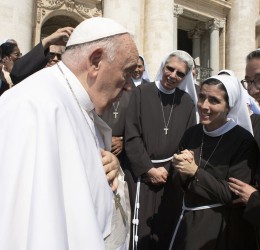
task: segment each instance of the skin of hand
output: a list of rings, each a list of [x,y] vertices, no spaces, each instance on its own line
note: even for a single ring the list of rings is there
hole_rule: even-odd
[[[199,167],[195,164],[194,155],[193,151],[185,150],[184,150],[179,153],[181,154],[174,154],[173,160],[172,160],[174,168],[178,171],[179,171],[181,175],[190,176],[190,177],[194,176],[198,168]]]
[[[112,147],[111,151],[113,154],[117,156],[122,152],[123,148],[123,137],[112,137]]]
[[[102,162],[107,178],[107,179],[111,186],[112,190],[112,191],[116,191],[116,190],[118,186],[118,176],[119,172],[120,164],[116,156],[111,153],[111,152],[100,149],[102,158]]]
[[[233,177],[229,178],[229,182],[228,182],[230,190],[236,194],[239,198],[235,200],[232,202],[233,204],[240,203],[247,204],[248,201],[250,197],[253,192],[257,191],[258,190],[248,184],[241,181],[235,178],[231,178]]]
[[[69,27],[63,27],[65,28],[60,28],[56,31],[50,35],[44,38],[42,41],[43,48],[46,49],[51,45],[61,45],[65,46],[67,42],[67,41],[74,29],[75,28]]]
[[[154,168],[154,167],[150,169],[147,173],[148,179],[147,181],[152,183],[153,184],[158,185],[166,183],[168,175],[168,171],[162,166],[163,167]]]

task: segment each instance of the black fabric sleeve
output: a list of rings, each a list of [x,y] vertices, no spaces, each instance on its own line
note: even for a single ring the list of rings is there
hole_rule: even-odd
[[[228,204],[235,198],[228,186],[227,180],[229,177],[233,177],[247,183],[251,183],[254,172],[254,168],[258,165],[258,160],[257,156],[258,150],[255,140],[248,140],[243,142],[239,148],[238,152],[234,155],[235,157],[230,164],[227,179],[223,180],[215,178],[215,177],[204,169],[200,168],[196,174],[196,178],[192,179],[188,187],[189,191],[193,192],[204,198],[212,201],[218,203]],[[215,166],[216,168],[219,166]]]
[[[125,136],[125,148],[128,160],[129,160],[130,167],[133,173],[136,177],[148,172],[153,166],[149,156],[145,148],[142,137],[141,114],[140,109],[141,103],[141,97],[140,88],[137,88],[133,91],[127,111],[126,117]]]
[[[49,49],[44,50],[42,43],[41,41],[40,43],[33,48],[33,49],[23,56],[16,61],[15,62],[12,71],[10,72],[10,76],[13,83],[14,84],[16,84],[20,82],[29,76],[45,67],[49,60]]]
[[[259,191],[255,191],[250,197],[247,204],[246,208],[244,212],[244,218],[249,221],[249,222],[255,226],[260,227],[260,193]]]

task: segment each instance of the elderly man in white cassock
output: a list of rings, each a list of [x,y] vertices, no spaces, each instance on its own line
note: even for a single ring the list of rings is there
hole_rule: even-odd
[[[117,183],[118,161],[110,154],[111,140],[111,130],[99,117],[107,107],[119,98],[123,91],[129,89],[131,85],[131,75],[137,64],[138,54],[136,47],[130,35],[122,26],[110,19],[104,18],[92,18],[84,21],[76,27],[69,39],[61,61],[53,67],[43,69],[28,78],[1,96],[0,101],[0,118],[1,122],[0,139],[0,249],[31,250],[57,250],[116,249],[124,249],[126,245],[125,239],[114,238],[107,244],[113,231],[114,217],[116,206],[122,213],[122,219],[126,214],[123,210],[123,205],[115,199]],[[126,229],[124,236],[128,233]]]

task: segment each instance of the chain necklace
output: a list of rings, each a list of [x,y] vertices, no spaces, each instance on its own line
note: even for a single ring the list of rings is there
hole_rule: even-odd
[[[174,92],[172,100],[171,108],[167,123],[166,123],[164,111],[162,101],[161,95],[159,90],[159,92],[160,100],[162,112],[164,124],[166,126],[164,127],[165,135],[167,135],[169,129],[168,126],[171,118],[173,107],[175,96],[175,92]]]
[[[84,114],[80,104],[77,97],[68,80],[65,74],[58,63],[56,64],[66,81],[67,84],[76,102],[87,124],[90,129],[91,132],[93,136],[97,147],[98,147],[98,140],[96,136],[92,130],[89,124],[85,115]]]
[[[219,145],[220,141],[221,141],[224,134],[222,134],[215,147],[209,157],[205,164],[204,163],[203,170],[205,167],[206,166],[213,155],[215,151]],[[199,164],[199,168],[201,164],[202,154],[204,142],[204,132],[203,132],[201,145],[200,149]]]
[[[119,100],[115,106],[115,103],[113,103],[113,107],[114,111],[113,113],[114,115],[115,120],[116,119],[118,114],[120,113],[117,111],[119,106]]]

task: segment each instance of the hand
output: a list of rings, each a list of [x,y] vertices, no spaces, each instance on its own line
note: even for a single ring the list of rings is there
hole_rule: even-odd
[[[108,182],[110,183],[112,190],[113,191],[115,191],[117,189],[118,185],[118,177],[117,179],[119,172],[120,164],[116,156],[111,153],[111,152],[100,149],[101,150],[102,160],[103,167],[104,167]]]
[[[181,175],[190,176],[190,177],[194,176],[198,168],[198,167],[195,163],[194,156],[194,152],[186,149],[186,150],[181,151],[180,154],[174,154],[173,160],[172,161],[175,169],[180,172]]]
[[[47,37],[45,37],[42,41],[43,48],[46,49],[51,45],[61,45],[65,46],[67,42],[67,41],[74,29],[75,28],[69,27],[64,27],[59,29]]]
[[[122,152],[123,148],[123,137],[112,137],[112,147],[111,151],[113,154],[117,156]]]
[[[168,171],[163,167],[154,168],[154,167],[150,169],[147,173],[148,179],[150,180],[147,180],[153,184],[158,185],[166,183],[168,175]]]
[[[230,190],[236,194],[239,198],[233,201],[232,203],[234,204],[238,203],[242,203],[247,204],[248,201],[250,197],[253,192],[257,191],[258,190],[248,184],[241,181],[237,179],[233,178],[229,178],[229,182],[228,182]]]

